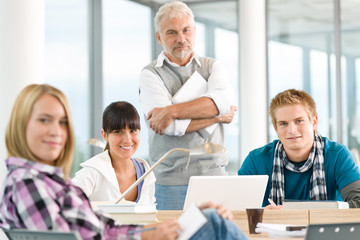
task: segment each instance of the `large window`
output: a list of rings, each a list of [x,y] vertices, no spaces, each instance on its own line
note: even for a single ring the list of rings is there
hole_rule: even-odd
[[[268,62],[269,74],[268,78],[269,84],[269,93],[270,99],[274,97],[277,93],[285,90],[290,88],[303,89],[302,59],[303,53],[300,47],[299,47],[284,43],[275,41],[269,41],[268,46]],[[269,118],[269,133],[271,141],[272,140],[278,137],[277,136],[272,126],[271,119]]]
[[[104,90],[103,94],[104,98],[103,102],[105,107],[112,102],[117,101],[127,101],[134,105],[138,111],[141,118],[141,138],[139,147],[135,155],[147,159],[148,151],[147,129],[144,119],[144,115],[140,107],[139,94],[139,75],[143,67],[152,61],[151,56],[151,8],[129,1],[105,0],[103,2],[103,56]]]
[[[317,111],[320,117],[318,124],[318,130],[322,135],[327,136],[334,136],[335,132],[331,134],[329,133],[330,129],[330,125],[333,125],[330,119],[325,116],[330,116],[330,113],[335,111],[335,109],[330,109],[332,104],[328,105],[329,99],[329,89],[330,83],[329,85],[328,68],[329,70],[328,61],[328,55],[323,51],[311,50],[309,55],[310,59],[310,67],[311,71],[310,75],[310,79],[313,79],[310,84],[311,93],[318,107]]]
[[[269,0],[268,9],[268,61],[269,103],[275,95],[284,90],[292,88],[304,90],[312,95],[317,105],[317,109],[319,117],[319,132],[324,136],[333,138],[336,133],[336,91],[335,86],[336,82],[335,73],[333,70],[331,55],[334,51],[335,47],[334,36],[333,0],[309,3],[299,0],[288,2],[282,2]],[[270,125],[270,140],[277,138],[276,133]]]
[[[90,137],[89,130],[90,129],[89,122],[90,112],[89,100],[88,55],[88,36],[87,29],[88,25],[87,10],[87,0],[60,1],[58,0],[45,0],[45,8],[45,81],[50,84],[58,88],[65,93],[70,102],[74,122],[76,146],[72,174],[79,169],[79,163],[90,157],[89,152],[89,147],[87,143]]]
[[[94,66],[102,72],[102,79],[94,79],[101,82],[102,89],[93,89],[90,79],[89,58],[93,57],[91,53],[88,29],[94,29],[97,23],[89,20],[88,11],[94,6],[87,6],[93,1],[81,0],[68,1],[54,0],[46,0],[46,7],[46,67],[46,81],[62,90],[70,100],[74,117],[76,141],[76,153],[72,174],[79,169],[79,163],[90,158],[90,147],[86,142],[92,137],[89,130],[100,131],[99,121],[91,121],[93,108],[90,100],[97,96],[102,96],[102,108],[115,101],[128,101],[136,107],[141,117],[141,142],[136,155],[145,159],[148,155],[148,147],[147,130],[144,120],[144,116],[140,107],[138,78],[141,71],[158,53],[153,44],[154,39],[152,22],[156,4],[151,4],[146,1],[110,0],[100,0],[101,4],[96,6],[101,6],[101,33],[102,45],[94,41],[95,48],[101,49],[102,59],[102,66]],[[197,3],[188,3],[189,7],[195,12],[197,30],[195,50],[199,55],[218,58],[226,66],[230,80],[236,93],[234,101],[235,106],[239,106],[238,99],[239,78],[238,73],[238,62],[237,1],[225,1]],[[233,122],[226,126],[226,140],[230,158],[229,173],[235,173],[239,166],[239,120],[236,116]]]
[[[235,96],[233,104],[238,107],[240,106],[239,101],[239,74],[238,70],[239,62],[239,56],[237,22],[237,1],[215,1],[210,3],[209,2],[189,4],[189,7],[193,10],[195,17],[204,27],[204,33],[206,37],[200,42],[198,38],[195,46],[204,46],[205,53],[199,53],[197,49],[196,50],[199,54],[217,59],[225,65],[229,79],[234,90]],[[232,175],[236,173],[240,166],[241,159],[239,159],[240,151],[240,134],[238,113],[236,115],[231,123],[225,126],[226,148],[228,149],[229,159],[229,164],[227,168],[228,173]],[[200,34],[198,30],[196,34]]]
[[[319,116],[319,132],[333,140],[338,140],[352,148],[360,149],[360,45],[358,39],[360,38],[359,1],[347,1],[333,0],[311,1],[296,0],[290,1],[267,0],[268,54],[268,97],[269,101],[280,91],[290,88],[304,89],[310,93],[315,99]],[[82,0],[65,1],[59,0],[46,0],[45,33],[46,37],[45,56],[45,77],[47,82],[61,89],[70,100],[74,117],[76,141],[76,152],[73,172],[79,168],[78,164],[90,157],[90,148],[86,142],[90,137],[90,129],[100,129],[101,126],[90,126],[90,114],[92,107],[89,100],[95,97],[90,94],[89,65],[89,44],[88,31],[91,22],[88,18],[88,4],[92,1]],[[153,44],[154,38],[152,31],[153,10],[164,1],[153,2],[140,0],[100,0],[102,8],[102,49],[103,71],[102,89],[95,91],[102,91],[102,107],[106,106],[113,101],[125,100],[131,102],[138,110],[142,119],[141,143],[137,155],[147,159],[147,132],[140,107],[138,93],[138,77],[142,68],[154,58],[158,53]],[[236,95],[235,104],[239,107],[239,65],[237,0],[229,1],[187,1],[189,7],[193,10],[196,17],[197,35],[195,49],[198,54],[217,58],[225,64]],[[239,151],[239,118],[235,117],[233,123],[226,126],[227,147],[229,151],[230,162],[228,170],[232,175],[240,166]],[[269,121],[269,141],[277,137]],[[334,12],[341,13],[340,27],[334,24],[338,16]],[[341,3],[337,10],[335,3]]]
[[[124,100],[131,102],[138,110],[142,119],[141,143],[136,155],[147,159],[148,149],[147,129],[143,117],[144,117],[140,107],[138,92],[138,77],[143,67],[153,60],[152,57],[151,41],[155,38],[151,35],[152,29],[152,24],[151,10],[149,7],[129,1],[103,0],[103,30],[104,88],[104,107],[113,101]],[[197,4],[193,5],[189,4],[196,16],[196,25],[197,31],[196,38],[195,51],[200,55],[214,56],[223,62],[228,69],[229,75],[235,89],[238,89],[238,77],[237,66],[238,62],[237,45],[237,32],[217,27],[217,21],[213,21],[210,17],[209,13],[204,12],[203,7],[206,5],[208,12],[212,4]],[[239,133],[238,124],[238,120],[236,117],[233,123],[226,128],[227,144],[230,155],[230,168],[234,173],[238,166]],[[220,8],[219,3],[212,8],[216,9]]]
[[[269,78],[269,95],[270,99],[278,92],[287,88],[297,88],[307,90],[316,101],[319,118],[319,130],[321,134],[346,145],[350,148],[359,149],[360,132],[358,127],[360,122],[359,113],[360,86],[359,71],[360,44],[356,41],[360,36],[360,22],[357,13],[360,9],[360,3],[356,1],[342,1],[338,0],[308,1],[297,0],[289,2],[269,0],[268,18]],[[297,53],[289,49],[298,49]],[[273,133],[270,138],[277,137]],[[278,46],[275,51],[274,45]],[[282,59],[282,61],[275,60]]]
[[[359,129],[360,123],[360,68],[359,62],[360,60],[360,42],[356,39],[360,39],[360,20],[357,13],[360,11],[360,1],[340,1],[341,7],[341,48],[343,58],[341,62],[342,68],[343,94],[343,139],[350,149],[360,149],[360,133]]]

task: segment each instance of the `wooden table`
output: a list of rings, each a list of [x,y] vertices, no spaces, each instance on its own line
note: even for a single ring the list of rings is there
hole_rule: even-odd
[[[330,223],[345,223],[356,222],[360,222],[360,209],[325,209],[327,210],[321,209],[317,209],[319,210],[309,210],[309,224]]]
[[[293,224],[296,225],[308,225],[308,210],[264,210],[263,222],[266,223]],[[249,231],[247,217],[245,210],[236,210],[238,211],[233,211],[234,221],[247,236],[251,239],[261,240],[262,239],[268,239],[266,234],[250,234]],[[159,211],[156,218],[160,221],[163,221],[175,218],[177,218],[181,215],[183,211],[179,210],[179,211],[170,210],[168,211]],[[284,238],[281,239],[284,240]]]
[[[290,224],[299,225],[315,224],[326,223],[335,223],[356,222],[360,222],[360,209],[321,209],[317,210],[264,210],[263,222],[266,223]],[[269,239],[266,234],[249,234],[248,224],[247,219],[246,210],[239,210],[237,211],[233,211],[234,221],[250,239],[258,240],[262,240]],[[162,221],[170,219],[177,218],[181,215],[183,211],[159,211],[157,215],[158,220]],[[290,239],[295,239],[299,240],[300,238],[287,238]],[[283,237],[281,240],[285,240]]]

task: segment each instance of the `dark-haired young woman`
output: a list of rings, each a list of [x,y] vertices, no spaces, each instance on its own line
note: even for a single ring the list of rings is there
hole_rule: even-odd
[[[91,201],[114,201],[118,199],[124,191],[128,189],[149,167],[146,161],[142,159],[133,157],[138,147],[140,140],[140,118],[138,113],[134,106],[127,102],[123,101],[114,102],[107,106],[103,114],[101,135],[106,142],[106,146],[103,152],[80,164],[83,168],[77,172],[73,182],[82,189]],[[151,172],[139,185],[126,195],[125,200],[147,204],[155,202],[154,192],[155,190],[155,176]]]

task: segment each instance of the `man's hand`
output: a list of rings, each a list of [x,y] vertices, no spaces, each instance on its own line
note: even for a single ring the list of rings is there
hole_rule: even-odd
[[[264,209],[271,210],[279,210],[283,209],[283,206],[281,205],[276,206],[271,204],[270,204],[265,207],[264,208]]]
[[[228,124],[232,122],[234,116],[236,111],[238,110],[237,107],[233,106],[231,106],[230,109],[229,113],[218,117],[219,122],[222,123]]]
[[[149,120],[149,125],[151,129],[155,132],[160,135],[163,135],[166,128],[170,125],[173,120],[173,118],[170,111],[169,112],[169,107],[164,107],[160,108],[155,108],[150,111],[147,116],[147,120]]]
[[[233,220],[233,215],[231,211],[223,206],[224,205],[216,204],[215,204],[211,202],[207,202],[202,204],[198,207],[201,209],[208,208],[214,208],[218,211],[217,212],[222,218],[230,220]]]

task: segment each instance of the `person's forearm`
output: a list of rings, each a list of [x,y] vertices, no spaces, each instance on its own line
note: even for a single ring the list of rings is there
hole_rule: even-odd
[[[188,133],[200,130],[210,126],[218,122],[218,118],[214,117],[215,118],[201,119],[195,119],[191,120],[191,121],[187,129],[186,128],[186,133]]]
[[[356,198],[358,199],[355,199],[347,201],[349,205],[350,208],[360,208],[360,198]]]
[[[207,97],[201,97],[194,100],[187,102],[183,103],[175,104],[168,106],[167,107],[171,113],[172,118],[175,119],[206,119],[211,118],[216,116],[220,113],[219,112],[216,105],[213,100]]]
[[[345,201],[349,203],[349,207],[352,208],[360,208],[360,180],[358,180],[356,181],[351,183],[344,187],[341,191],[341,196],[344,200]]]
[[[152,235],[153,237],[154,232],[154,229],[153,228],[157,226],[159,224],[148,224],[143,226],[145,227],[143,228],[153,229],[153,230],[147,231],[146,230],[142,232],[141,237],[141,239],[145,240],[150,239],[151,239]]]

